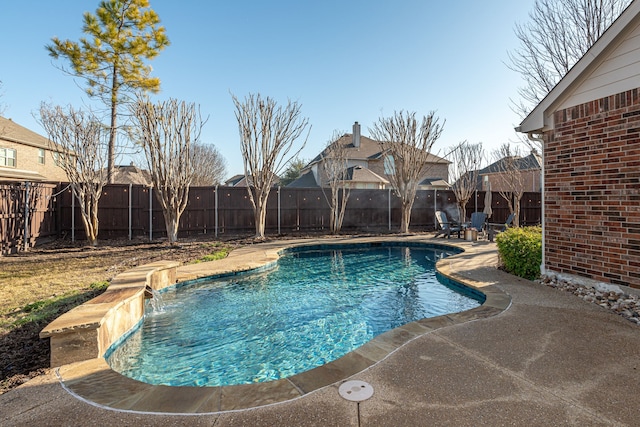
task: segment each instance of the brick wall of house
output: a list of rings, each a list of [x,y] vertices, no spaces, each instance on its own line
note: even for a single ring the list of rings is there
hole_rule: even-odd
[[[16,150],[16,164],[14,169],[32,171],[37,173],[45,177],[47,181],[56,182],[68,181],[66,175],[62,169],[55,165],[52,151],[45,149],[45,157],[44,164],[39,163],[39,148],[33,146],[21,144],[5,140],[0,140],[0,148],[8,148]]]
[[[545,261],[547,269],[586,277],[603,282],[640,288],[640,88],[555,112],[554,117],[554,129],[545,134],[545,210],[546,248]]]
[[[384,168],[384,163],[382,159],[375,159],[377,160],[372,160],[368,161],[368,163],[367,167],[373,172],[377,174],[382,177],[386,177],[385,171]]]
[[[435,164],[427,165],[423,170],[422,174],[423,178],[440,178],[444,180],[449,183],[449,163],[437,163]]]

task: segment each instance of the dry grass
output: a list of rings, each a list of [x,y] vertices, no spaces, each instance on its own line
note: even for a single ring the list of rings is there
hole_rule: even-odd
[[[85,290],[92,284],[111,280],[115,275],[132,267],[159,260],[176,260],[185,263],[206,256],[217,250],[216,242],[185,242],[175,247],[161,243],[146,243],[130,244],[126,242],[111,243],[97,247],[45,248],[0,258],[0,316],[23,306],[40,300],[57,297],[71,292]]]

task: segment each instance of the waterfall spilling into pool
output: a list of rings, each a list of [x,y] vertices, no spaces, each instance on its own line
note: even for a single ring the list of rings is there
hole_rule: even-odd
[[[147,290],[149,290],[151,294],[151,298],[149,300],[149,305],[153,313],[162,312],[164,309],[164,303],[162,295],[159,291],[158,291],[154,289],[150,288]]]
[[[444,247],[385,245],[380,246],[301,249],[291,250],[281,257],[276,267],[267,271],[198,281],[170,288],[162,293],[164,310],[148,309],[140,325],[121,342],[109,349],[106,358],[112,368],[126,376],[152,384],[207,386],[255,383],[285,378],[332,361],[356,349],[380,334],[415,320],[468,310],[481,305],[482,298],[478,293],[468,292],[435,272],[435,261],[456,252]]]

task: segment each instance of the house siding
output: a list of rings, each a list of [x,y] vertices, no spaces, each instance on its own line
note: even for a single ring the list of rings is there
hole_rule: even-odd
[[[561,109],[580,104],[612,94],[622,92],[636,87],[640,74],[640,23],[637,23],[621,41],[579,86],[558,108]]]
[[[597,281],[640,288],[640,89],[634,89],[554,112],[554,129],[545,133],[545,265],[548,270],[586,277]]]
[[[8,148],[16,150],[16,163],[15,167],[5,167],[4,169],[9,171],[14,170],[25,170],[35,172],[45,177],[47,181],[58,182],[67,181],[67,177],[62,169],[55,165],[52,151],[45,149],[45,160],[44,164],[39,163],[39,149],[41,148],[0,139],[0,148]]]

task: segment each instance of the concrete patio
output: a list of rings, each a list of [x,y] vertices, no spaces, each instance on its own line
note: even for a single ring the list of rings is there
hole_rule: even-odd
[[[358,404],[339,397],[338,388],[343,380],[288,401],[245,410],[191,414],[148,413],[164,410],[157,406],[146,413],[118,411],[80,399],[64,389],[54,371],[0,396],[0,426],[116,425],[139,426],[162,425],[217,426],[467,426],[526,425],[635,426],[640,421],[640,327],[602,308],[571,295],[503,273],[495,268],[497,258],[494,244],[413,236],[410,240],[456,244],[467,252],[440,262],[437,267],[445,274],[478,287],[497,288],[512,298],[506,310],[463,322],[443,321],[440,327],[427,329],[380,361],[350,377],[370,383],[374,390],[373,397]],[[173,389],[168,400],[191,399],[188,394]],[[95,380],[93,389],[100,390],[104,385]],[[133,391],[122,389],[122,399]],[[71,368],[60,369],[63,377]]]

